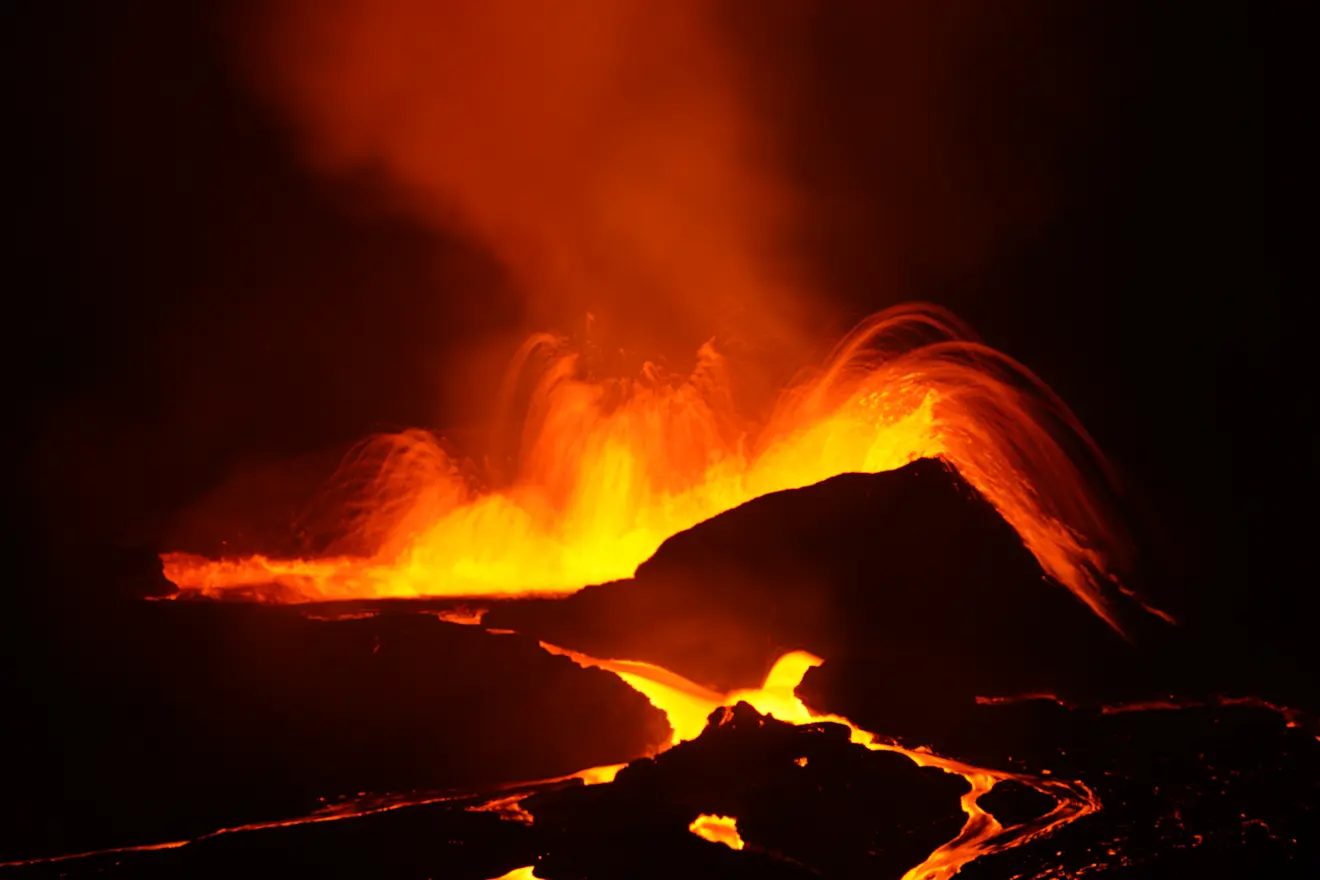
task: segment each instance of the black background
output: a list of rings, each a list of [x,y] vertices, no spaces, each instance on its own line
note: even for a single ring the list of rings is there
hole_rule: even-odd
[[[894,119],[923,110],[917,90],[905,110],[885,110],[898,49],[920,54],[923,23],[871,3],[832,3],[796,35],[801,77],[780,77],[770,95],[796,116],[795,170],[826,210],[811,244],[835,302],[834,331],[898,300],[929,299],[953,308],[993,344],[1030,365],[1071,404],[1124,474],[1148,540],[1152,595],[1191,621],[1230,623],[1235,637],[1261,649],[1292,645],[1313,626],[1315,602],[1304,580],[1317,452],[1301,346],[1303,323],[1285,257],[1302,232],[1288,210],[1299,166],[1287,132],[1299,110],[1288,102],[1299,66],[1273,39],[1275,26],[1243,4],[1073,3],[1065,14],[1036,2],[979,14],[977,51],[929,66],[947,76],[938,110],[956,120],[939,151],[905,143]],[[118,3],[7,3],[4,18],[7,152],[6,367],[13,566],[3,585],[10,621],[116,595],[114,554],[155,552],[173,513],[241,467],[345,443],[382,424],[448,426],[461,418],[441,375],[461,340],[519,324],[519,301],[489,257],[359,206],[350,184],[324,182],[302,167],[275,119],[234,78],[227,32],[234,4],[129,0]],[[768,15],[730,15],[729,28],[751,51],[781,40]],[[1005,209],[1037,174],[1049,199],[1025,220]]]

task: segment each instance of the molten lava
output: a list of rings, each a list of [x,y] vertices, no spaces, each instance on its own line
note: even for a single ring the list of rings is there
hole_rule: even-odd
[[[485,489],[470,466],[445,451],[436,437],[419,429],[369,438],[347,459],[334,484],[341,523],[314,558],[249,557],[214,560],[180,552],[163,555],[165,575],[184,592],[218,596],[234,591],[268,600],[293,601],[383,597],[561,594],[630,575],[667,537],[763,494],[810,485],[841,473],[890,471],[920,457],[939,457],[953,467],[1005,516],[1046,572],[1116,627],[1108,602],[1128,561],[1126,539],[1105,514],[1107,468],[1100,453],[1070,411],[1027,368],[983,345],[954,316],[932,306],[905,306],[874,315],[846,337],[821,369],[788,387],[764,423],[751,424],[734,406],[729,365],[712,345],[703,346],[693,375],[673,382],[650,365],[637,380],[596,380],[562,340],[534,336],[516,357],[511,377],[536,377],[521,424],[517,473],[502,485]]]
[[[968,818],[957,838],[938,848],[921,864],[907,872],[902,880],[948,880],[966,863],[987,854],[1002,851],[1055,830],[1101,808],[1098,800],[1085,784],[971,766],[921,749],[909,749],[881,739],[841,716],[811,712],[794,692],[808,670],[824,661],[802,650],[785,654],[776,661],[760,688],[735,690],[724,695],[711,691],[660,667],[635,661],[598,659],[543,643],[544,650],[565,655],[581,666],[600,668],[614,673],[645,696],[668,717],[673,733],[670,746],[699,736],[715,710],[745,702],[764,715],[797,725],[826,722],[846,725],[853,743],[869,749],[898,752],[922,767],[932,767],[966,778],[970,789],[962,796],[962,807]],[[1006,829],[977,802],[999,782],[1011,779],[1036,789],[1056,800],[1055,808],[1028,824]],[[741,850],[744,844],[736,829],[736,817],[700,816],[689,829],[700,836]]]
[[[703,839],[713,842],[723,844],[735,850],[742,850],[745,844],[740,835],[737,828],[736,820],[732,817],[702,814],[698,816],[689,827],[690,831]]]
[[[494,880],[539,880],[534,873],[533,866],[525,866],[513,870]]]

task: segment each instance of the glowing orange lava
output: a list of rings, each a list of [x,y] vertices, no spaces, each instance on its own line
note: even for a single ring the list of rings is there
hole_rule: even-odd
[[[733,408],[726,361],[709,344],[702,349],[695,372],[683,381],[668,381],[652,368],[637,380],[595,381],[585,374],[579,356],[548,335],[532,338],[515,360],[514,374],[526,373],[532,361],[544,364],[522,421],[520,470],[509,484],[494,490],[478,489],[465,465],[444,451],[436,437],[419,429],[379,436],[362,443],[339,474],[344,531],[321,558],[276,559],[263,556],[214,560],[183,553],[164,554],[164,574],[182,591],[217,596],[236,589],[266,600],[291,601],[384,597],[558,594],[629,576],[672,534],[764,494],[813,484],[844,472],[885,472],[922,457],[939,457],[958,470],[1014,527],[1046,571],[1111,623],[1108,598],[1127,562],[1126,541],[1104,512],[1104,459],[1068,409],[1023,366],[975,341],[969,330],[948,313],[932,306],[907,306],[879,313],[843,339],[823,368],[787,388],[765,424],[749,425]]]
[[[667,716],[673,732],[667,748],[698,736],[716,711],[744,701],[763,714],[791,724],[836,723],[848,727],[851,742],[866,748],[903,754],[919,766],[930,767],[963,777],[970,787],[960,800],[967,818],[959,834],[903,875],[903,880],[949,880],[966,864],[984,855],[1002,851],[1050,833],[1101,808],[1099,800],[1085,783],[977,767],[935,754],[924,748],[909,749],[880,739],[841,716],[811,712],[794,693],[806,671],[823,660],[802,650],[785,654],[776,661],[759,688],[719,693],[702,687],[661,667],[636,661],[600,659],[541,643],[543,650],[565,656],[582,666],[610,671],[644,695]],[[178,848],[232,834],[348,820],[416,806],[481,797],[466,810],[492,813],[505,820],[530,825],[535,819],[521,804],[526,797],[551,785],[580,779],[584,785],[610,784],[626,763],[588,768],[563,776],[504,785],[483,795],[421,792],[379,795],[367,793],[304,816],[219,829],[196,838],[100,850],[0,864],[0,868],[55,863],[114,853],[139,853]],[[1020,782],[1054,798],[1056,806],[1045,815],[1007,829],[978,805],[979,798],[1005,779]],[[695,834],[738,850],[757,842],[743,840],[736,827],[737,817],[700,815],[688,827]],[[493,880],[537,880],[532,866],[524,866]],[[1134,705],[1129,710],[1165,707],[1163,703]],[[806,758],[797,758],[798,766],[806,766]]]
[[[1091,789],[1081,783],[982,768],[933,754],[926,749],[909,749],[880,739],[841,716],[811,712],[794,693],[807,670],[824,661],[802,650],[785,654],[776,661],[760,688],[737,690],[722,694],[702,687],[660,667],[638,661],[598,659],[541,642],[544,650],[566,656],[580,665],[613,672],[665,713],[673,731],[670,746],[699,736],[714,710],[745,702],[764,715],[797,725],[825,722],[841,724],[849,728],[851,742],[869,749],[898,752],[922,767],[932,767],[966,778],[970,788],[960,801],[967,818],[961,833],[904,875],[903,880],[948,880],[964,865],[981,856],[1006,849],[1051,832],[1101,808]],[[1054,798],[1056,805],[1050,812],[1025,824],[1007,829],[978,805],[979,798],[1001,781],[1011,779],[1032,787]],[[692,832],[740,850],[744,843],[736,828],[736,817],[701,816],[689,826]]]
[[[513,870],[497,878],[493,880],[538,880],[535,874],[532,866],[524,866]]]
[[[737,829],[736,821],[733,817],[701,814],[689,826],[690,831],[703,839],[713,842],[723,844],[735,850],[742,850],[745,845]]]

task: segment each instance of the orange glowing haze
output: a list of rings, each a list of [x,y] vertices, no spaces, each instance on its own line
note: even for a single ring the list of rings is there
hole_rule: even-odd
[[[260,5],[244,61],[256,84],[295,125],[301,144],[320,169],[334,173],[366,172],[388,180],[402,209],[430,227],[476,239],[500,258],[527,301],[528,329],[579,325],[589,311],[612,342],[686,357],[701,340],[733,323],[753,340],[791,335],[801,298],[791,295],[774,263],[788,230],[791,200],[775,169],[772,133],[754,114],[738,53],[729,51],[709,0],[558,0],[554,3],[501,0],[275,0]]]
[[[203,558],[178,552],[164,555],[165,575],[183,591],[217,596],[232,591],[283,601],[379,597],[559,594],[630,575],[667,537],[762,494],[812,484],[843,472],[883,472],[920,457],[941,457],[997,507],[1052,577],[1113,623],[1105,598],[1126,563],[1126,542],[1105,516],[1106,464],[1072,414],[1024,366],[980,344],[952,315],[933,306],[886,310],[862,323],[814,370],[804,371],[753,417],[738,402],[737,381],[756,368],[728,359],[714,341],[700,345],[693,371],[681,376],[649,362],[633,376],[609,375],[565,336],[531,334],[509,366],[501,442],[516,450],[513,472],[494,476],[452,452],[428,431],[412,430],[369,438],[347,459],[335,483],[340,525],[315,558]],[[459,229],[485,244],[508,267],[535,321],[604,314],[608,332],[664,348],[736,324],[742,339],[772,340],[780,352],[804,352],[798,320],[815,303],[772,257],[791,233],[792,199],[773,171],[770,130],[753,114],[736,55],[722,44],[709,3],[582,0],[536,4],[465,0],[340,0],[334,4],[282,0],[261,6],[248,71],[278,106],[291,113],[309,155],[329,171],[375,170],[392,182],[410,213],[437,229]]]

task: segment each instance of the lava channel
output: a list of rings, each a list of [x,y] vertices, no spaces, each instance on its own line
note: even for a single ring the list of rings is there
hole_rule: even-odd
[[[1048,834],[1101,808],[1097,796],[1083,783],[979,767],[935,754],[924,748],[909,749],[862,729],[842,716],[812,712],[794,693],[808,669],[821,664],[823,659],[801,650],[785,654],[775,662],[760,688],[735,690],[723,694],[707,689],[659,666],[638,661],[599,659],[542,642],[542,649],[565,656],[587,669],[593,667],[611,672],[644,695],[668,717],[673,734],[668,748],[699,736],[714,710],[746,702],[762,714],[796,725],[835,723],[848,727],[852,743],[866,748],[900,753],[921,767],[931,767],[965,778],[970,788],[960,801],[967,818],[959,834],[903,875],[903,880],[947,880],[974,859],[1014,847]],[[977,802],[1000,781],[1015,780],[1051,797],[1057,803],[1051,811],[1033,820],[1005,828]],[[755,846],[755,841],[744,841],[737,830],[737,817],[695,816],[690,830],[700,837],[738,849]],[[529,815],[516,806],[517,798],[501,798],[499,811],[518,821],[528,821]],[[590,778],[600,770],[606,770],[611,781],[618,766],[582,770],[578,776]],[[501,878],[534,877],[531,865]]]

